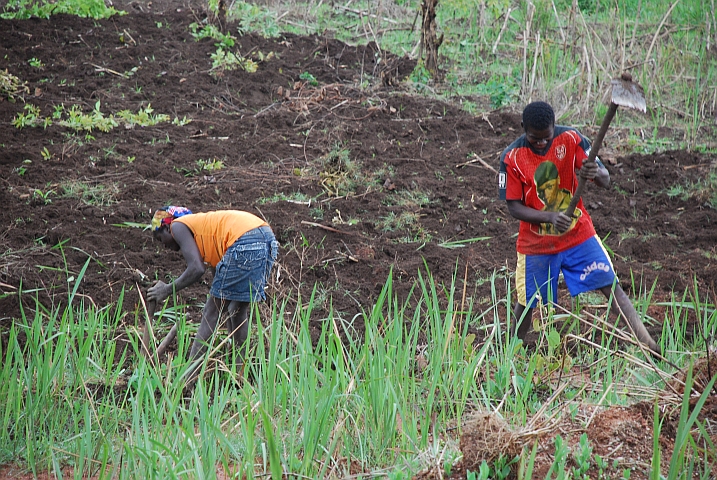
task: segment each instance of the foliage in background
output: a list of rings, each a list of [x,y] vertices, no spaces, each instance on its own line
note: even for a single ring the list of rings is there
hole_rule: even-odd
[[[603,1],[599,0],[536,0],[530,3],[507,0],[442,0],[437,7],[437,24],[445,39],[440,48],[442,79],[434,79],[419,65],[408,78],[419,91],[447,99],[468,102],[468,110],[475,113],[502,107],[520,108],[530,100],[541,99],[553,103],[559,120],[579,126],[598,125],[605,110],[604,97],[611,79],[628,69],[645,88],[649,111],[647,116],[621,111],[614,123],[615,128],[635,127],[649,133],[645,141],[661,143],[661,150],[672,148],[694,148],[717,139],[714,117],[717,110],[717,58],[713,53],[717,43],[717,21],[709,2],[657,0],[653,2],[634,0]],[[301,34],[328,33],[352,44],[376,41],[381,49],[416,58],[420,51],[420,1],[408,0],[393,3],[362,1],[343,6],[319,1],[271,1],[251,7],[276,20],[282,30]],[[237,1],[228,12],[230,18],[241,19],[246,5]],[[257,23],[251,27],[261,35],[273,36],[275,31]],[[675,131],[668,139],[661,139],[658,127],[666,127]]]
[[[122,15],[126,12],[118,11],[112,6],[107,6],[104,0],[57,0],[53,1],[47,0],[8,0],[0,17],[7,19],[25,19],[33,17],[48,18],[52,15],[63,14],[67,14],[96,19],[108,18],[114,15]]]

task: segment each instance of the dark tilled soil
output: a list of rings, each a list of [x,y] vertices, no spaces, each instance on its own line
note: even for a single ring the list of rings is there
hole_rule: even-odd
[[[517,221],[512,219],[495,191],[499,152],[520,133],[519,115],[510,111],[491,111],[477,118],[451,104],[416,96],[403,81],[416,63],[410,59],[379,55],[376,45],[353,47],[324,36],[265,38],[255,35],[240,36],[235,50],[259,63],[256,73],[235,70],[212,76],[210,54],[215,51],[213,40],[195,41],[187,27],[203,18],[196,10],[175,7],[153,14],[133,3],[129,15],[98,21],[58,15],[49,20],[0,21],[1,68],[27,82],[28,92],[0,102],[0,215],[4,227],[0,235],[0,319],[5,326],[21,315],[21,305],[33,310],[35,294],[17,292],[38,289],[41,303],[60,305],[76,279],[89,256],[91,260],[77,291],[80,298],[101,306],[117,300],[124,291],[123,310],[138,311],[138,288],[145,288],[154,279],[180,275],[185,265],[180,255],[162,249],[146,230],[120,227],[125,222],[148,223],[155,208],[172,202],[199,211],[225,208],[246,209],[267,219],[282,244],[278,270],[272,281],[271,295],[294,303],[298,293],[307,300],[317,284],[317,321],[331,308],[348,319],[371,306],[392,271],[395,291],[403,298],[426,265],[438,283],[450,284],[455,274],[459,298],[467,277],[466,295],[485,308],[492,304],[489,278],[493,271],[505,276],[514,270]],[[666,188],[697,182],[716,158],[683,151],[646,155],[619,156],[623,128],[609,133],[602,155],[612,175],[612,189],[588,188],[585,199],[598,231],[614,254],[615,265],[629,294],[656,284],[654,298],[665,298],[696,283],[713,290],[717,276],[717,213],[700,198],[668,197]],[[151,104],[155,113],[193,120],[185,126],[171,124],[76,133],[59,125],[18,129],[11,123],[27,104],[39,107],[42,117],[50,117],[57,105],[78,106],[88,114],[98,103],[105,116],[125,109],[135,112]],[[343,148],[360,171],[357,184],[345,192],[336,183],[348,176],[322,157]],[[212,278],[208,272],[203,282],[180,293],[194,319]],[[63,194],[70,181],[107,189],[107,200]],[[411,214],[417,224],[384,228],[389,217]],[[198,169],[198,160],[222,160],[224,168],[212,171]],[[452,250],[438,244],[475,238],[490,237]],[[498,280],[497,296],[505,296],[505,282]],[[29,64],[34,57],[44,64],[39,68]],[[584,128],[586,135],[594,136],[597,128]]]

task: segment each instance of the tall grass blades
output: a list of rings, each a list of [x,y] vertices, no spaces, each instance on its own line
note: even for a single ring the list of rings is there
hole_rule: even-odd
[[[77,478],[215,478],[219,473],[242,478],[339,478],[359,472],[394,472],[395,478],[411,475],[441,459],[461,457],[451,439],[469,410],[491,411],[523,427],[535,425],[549,409],[557,416],[566,399],[595,401],[599,405],[626,404],[625,385],[636,382],[644,389],[653,389],[662,376],[632,367],[630,355],[613,355],[619,347],[608,341],[595,350],[577,348],[574,357],[587,366],[580,388],[566,380],[546,399],[546,379],[560,382],[565,371],[562,356],[568,336],[540,339],[533,353],[503,331],[511,298],[497,295],[502,280],[510,293],[510,279],[491,275],[492,302],[481,312],[456,275],[449,285],[437,284],[427,267],[419,271],[415,287],[405,299],[396,296],[390,275],[373,307],[349,320],[332,311],[317,323],[314,310],[315,293],[308,299],[274,301],[266,319],[254,308],[250,320],[257,334],[243,365],[230,365],[223,353],[228,346],[220,335],[201,365],[201,377],[192,391],[185,389],[190,332],[180,311],[171,312],[179,327],[177,350],[163,359],[142,357],[137,332],[128,326],[122,305],[94,307],[69,294],[69,305],[45,308],[38,302],[10,327],[0,348],[0,461],[21,464],[36,476],[47,470],[57,474],[69,465]],[[686,314],[698,315],[702,326],[692,334],[695,347],[703,348],[714,327],[714,306],[704,294],[694,291],[675,299],[669,308],[675,324],[662,335],[674,361],[687,356]],[[689,433],[700,432],[705,440],[710,427],[697,418],[706,394],[696,400],[685,394],[675,452],[670,457],[672,471],[709,472],[697,455],[712,447]],[[586,438],[577,449],[557,438],[554,475],[566,475],[571,457],[579,460],[580,475],[599,462]],[[481,470],[505,473],[514,468],[529,476],[536,463],[536,450],[525,449],[519,458],[501,457]],[[653,458],[660,459],[661,442],[655,441]],[[549,317],[546,329],[554,328],[559,319]],[[693,381],[689,377],[685,387],[689,393]]]

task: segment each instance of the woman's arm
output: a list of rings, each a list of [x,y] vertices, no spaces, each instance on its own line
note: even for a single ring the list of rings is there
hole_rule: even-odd
[[[174,239],[178,245],[187,263],[187,267],[181,275],[173,282],[169,284],[159,281],[147,290],[148,298],[160,304],[173,293],[187,287],[200,280],[203,275],[205,270],[205,266],[195,240],[191,231],[187,226],[178,222],[173,222],[170,228]]]
[[[180,251],[183,255],[187,263],[187,267],[183,273],[173,282],[175,291],[180,290],[189,286],[200,280],[205,271],[205,266],[192,232],[186,225],[176,222],[171,225],[173,237],[180,247]]]

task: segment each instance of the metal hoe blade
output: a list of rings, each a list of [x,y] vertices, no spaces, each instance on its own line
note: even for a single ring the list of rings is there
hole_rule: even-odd
[[[623,73],[622,77],[611,80],[612,92],[611,102],[619,106],[635,109],[646,113],[646,102],[643,88],[636,83],[632,82],[632,76],[628,73]]]

